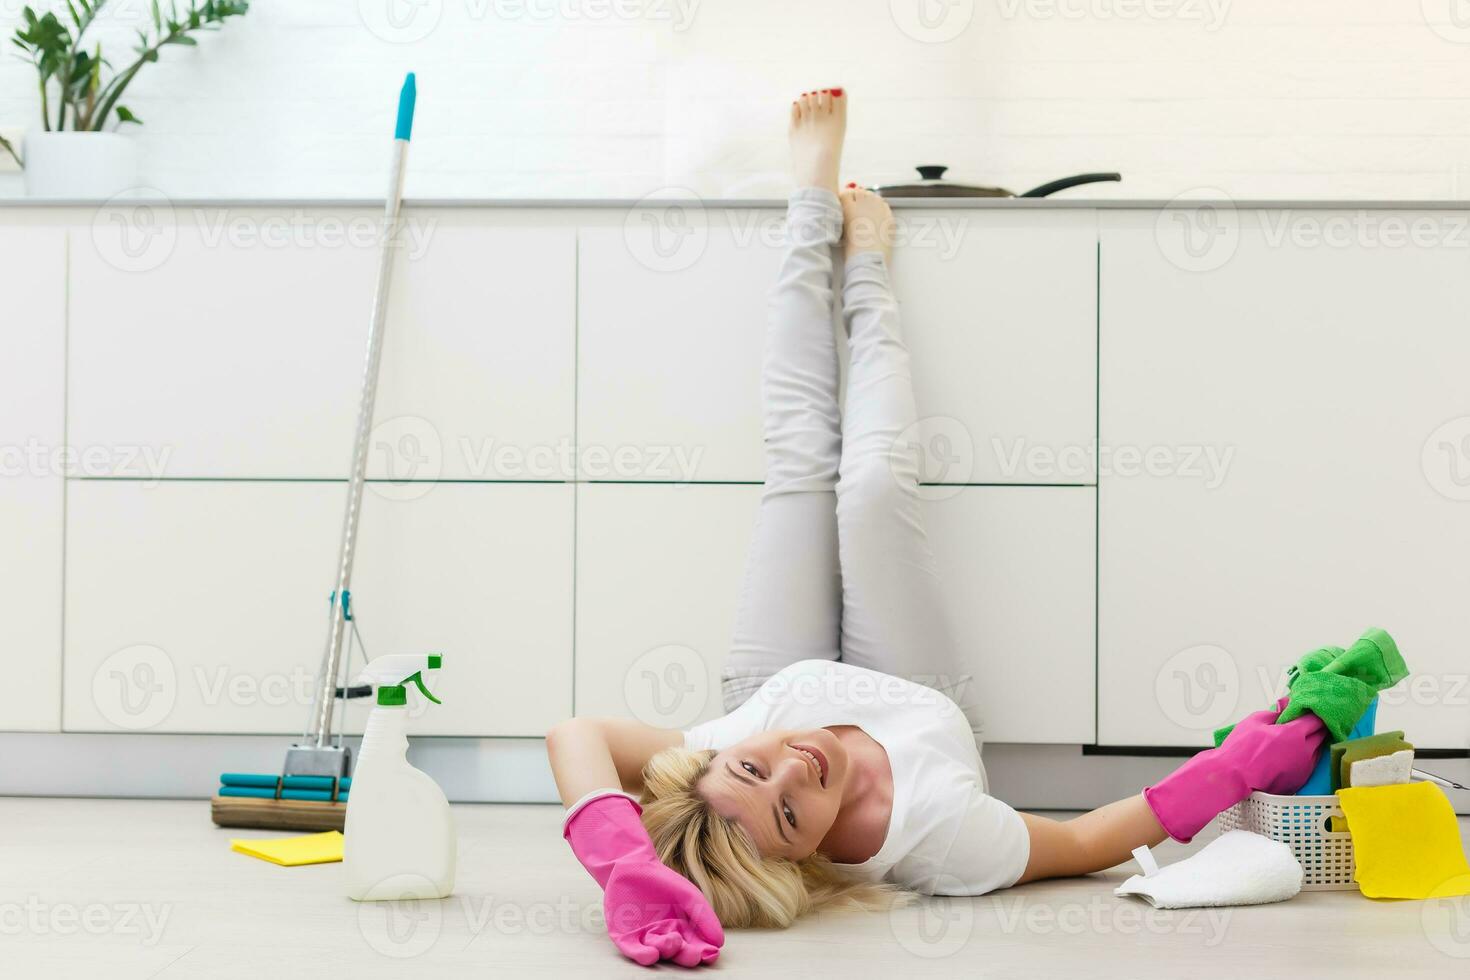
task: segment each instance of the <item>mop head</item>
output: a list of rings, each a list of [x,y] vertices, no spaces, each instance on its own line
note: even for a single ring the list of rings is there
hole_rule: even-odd
[[[299,800],[216,796],[211,800],[211,819],[218,827],[310,831],[344,830],[347,803],[322,802]]]

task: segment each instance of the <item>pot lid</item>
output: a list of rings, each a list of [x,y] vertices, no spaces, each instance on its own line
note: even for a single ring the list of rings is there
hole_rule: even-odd
[[[876,192],[885,197],[1015,197],[1014,192],[1000,187],[967,184],[944,179],[944,175],[949,168],[945,165],[919,165],[917,169],[919,177],[918,181],[881,185],[875,188]]]

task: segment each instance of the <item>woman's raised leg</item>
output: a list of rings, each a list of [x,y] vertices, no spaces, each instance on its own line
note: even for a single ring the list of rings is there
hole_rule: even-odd
[[[845,125],[847,99],[840,88],[805,94],[791,106],[790,136],[797,189],[790,199],[786,228],[787,244],[769,306],[762,377],[766,477],[737,612],[732,648],[721,678],[726,711],[739,706],[768,678],[791,663],[806,659],[838,659],[842,604],[834,497],[841,442],[837,360],[833,330],[833,249],[841,238],[842,211],[836,195],[837,171]]]
[[[841,195],[847,225],[843,313],[850,339],[850,365],[846,397],[837,509],[844,598],[841,647],[843,661],[910,679],[946,693],[965,713],[978,737],[980,728],[973,677],[951,619],[932,548],[927,536],[919,491],[919,446],[909,356],[900,328],[899,312],[889,279],[888,254],[894,222],[886,201],[864,189],[847,189]]]

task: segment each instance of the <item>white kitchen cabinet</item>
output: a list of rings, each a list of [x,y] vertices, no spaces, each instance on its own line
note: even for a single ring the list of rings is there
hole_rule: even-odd
[[[143,446],[169,477],[345,478],[363,369],[377,259],[372,211],[180,210],[152,215],[150,247],[121,252],[107,222],[74,228],[71,273],[70,432],[80,443]],[[569,475],[573,425],[574,231],[555,227],[518,227],[481,211],[409,210],[393,285],[368,475],[385,479],[563,479]]]
[[[1415,679],[1385,697],[1380,720],[1422,746],[1470,746],[1470,397],[1470,304],[1460,212],[1008,208],[903,209],[893,275],[910,344],[930,482],[988,485],[930,494],[930,524],[963,635],[972,642],[991,741],[1190,745],[1269,700],[1285,667],[1304,652],[1380,624],[1398,637]],[[713,715],[762,475],[759,373],[769,291],[780,256],[780,211],[737,208],[685,214],[417,208],[396,277],[369,472],[381,481],[370,488],[356,591],[370,650],[444,649],[446,703],[422,722],[437,734],[536,735],[574,709],[682,724]],[[306,712],[290,684],[308,681],[320,653],[342,497],[347,462],[376,260],[372,244],[312,239],[333,221],[372,228],[369,210],[273,208],[165,212],[8,217],[0,247],[14,283],[0,340],[0,445],[71,445],[79,476],[129,476],[127,481],[70,480],[66,514],[65,663],[61,663],[63,486],[59,469],[0,479],[0,526],[27,561],[4,566],[0,659],[38,666],[39,695],[5,714],[0,729],[296,732]],[[213,480],[151,483],[158,474]]]
[[[913,356],[916,396],[924,422],[925,480],[944,483],[1086,484],[1095,480],[1089,452],[1095,432],[1096,276],[1096,218],[1090,210],[1011,214],[968,211],[915,211],[903,213],[893,265],[894,282]],[[763,475],[759,382],[768,300],[780,258],[780,212],[735,212],[681,218],[683,237],[653,221],[581,230],[579,272],[579,429],[584,479],[760,482]]]
[[[660,727],[682,727],[722,713],[719,678],[729,646],[759,492],[756,487],[585,485],[578,488],[577,635],[577,713],[631,716]],[[988,740],[1073,743],[1093,741],[1094,491],[1090,488],[966,488],[927,503],[929,524],[959,630],[973,655],[974,682],[980,686]]]
[[[369,651],[374,655],[395,651],[440,651],[445,657],[440,676],[442,706],[431,706],[419,731],[440,735],[539,736],[572,713],[573,487],[569,484],[533,485],[511,484],[439,484],[415,499],[398,500],[371,494],[365,508],[361,568],[354,585],[354,598],[363,603],[364,629],[370,628]],[[374,615],[367,602],[385,611]]]
[[[576,250],[574,229],[542,225],[505,227],[493,211],[457,215],[451,211],[412,211],[409,218],[427,240],[422,255],[400,262],[395,277],[370,475],[387,479],[561,480],[573,478]],[[433,466],[435,441],[442,466]]]
[[[1095,489],[1090,487],[968,487],[927,502],[926,520],[958,633],[969,650],[974,685],[978,686],[984,737],[987,741],[1072,744],[1095,741]]]
[[[673,230],[631,218],[626,226],[583,228],[580,232],[578,274],[578,436],[582,479],[661,482],[715,481],[761,481],[763,472],[759,377],[769,292],[781,253],[768,231],[779,224],[779,214],[753,211],[735,214],[754,226],[698,215],[680,219]],[[693,221],[687,236],[676,231]]]
[[[723,713],[718,679],[729,645],[761,488],[750,486],[582,485],[577,487],[576,713],[632,717],[661,728],[681,728]]]
[[[230,732],[298,733],[305,727],[314,672],[322,652],[343,483],[162,482],[97,480],[68,483],[65,729],[71,731]],[[374,611],[363,602],[363,623],[370,627]]]
[[[1206,745],[1211,729],[1267,705],[1284,686],[1283,671],[1303,653],[1325,645],[1348,646],[1366,626],[1379,625],[1395,636],[1412,672],[1411,681],[1384,695],[1378,728],[1403,729],[1417,746],[1465,748],[1470,741],[1470,505],[1470,310],[1464,213],[1277,211],[1199,213],[1106,212],[1102,223],[1101,438],[1114,457],[1100,477],[1099,738],[1105,744]],[[1416,226],[1426,235],[1417,245],[1402,236]]]
[[[65,231],[46,222],[0,227],[0,273],[5,284],[0,291],[0,487],[0,536],[5,554],[0,561],[0,667],[15,686],[0,712],[0,731],[58,731],[61,717],[61,679],[63,475],[67,467],[64,432],[66,268]]]
[[[345,487],[344,483],[73,481],[69,485],[65,728],[73,731],[258,732],[294,735],[304,726],[323,643]],[[369,656],[408,652],[442,652],[445,658],[436,693],[444,700],[414,724],[420,734],[537,735],[571,711],[572,488],[568,485],[418,484],[413,499],[391,499],[372,487],[366,497],[353,603]],[[353,701],[346,729],[360,729],[368,702]]]
[[[1027,213],[902,210],[892,276],[912,354],[915,396],[923,427],[924,480],[939,483],[1088,484],[1096,480],[1091,451],[1096,431],[1097,229],[1095,212],[1063,210]]]

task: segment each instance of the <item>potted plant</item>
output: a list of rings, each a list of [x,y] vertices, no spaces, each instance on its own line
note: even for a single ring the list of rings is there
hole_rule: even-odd
[[[116,130],[123,125],[142,123],[119,99],[144,65],[158,61],[161,49],[170,45],[196,45],[193,33],[218,27],[227,18],[245,14],[250,0],[189,0],[183,10],[172,0],[164,11],[158,0],[151,0],[151,30],[140,30],[133,59],[119,71],[104,57],[99,43],[89,51],[83,45],[84,36],[109,0],[66,0],[66,23],[53,12],[38,14],[28,5],[11,41],[37,70],[42,132],[29,134],[24,141],[24,169],[28,194],[49,197],[106,197],[136,185],[138,169],[136,145]],[[8,143],[0,149],[16,155]]]

